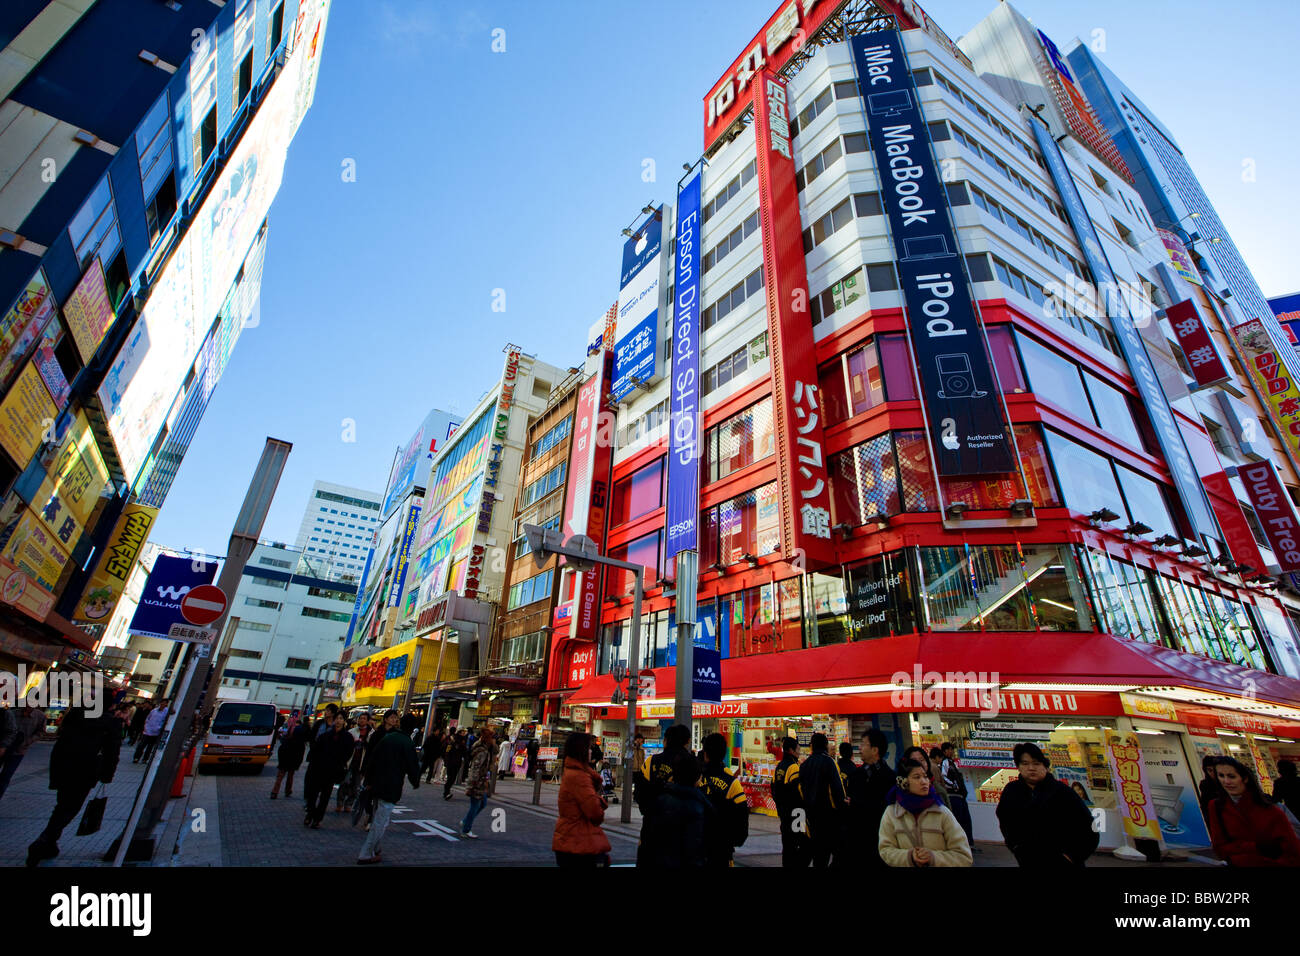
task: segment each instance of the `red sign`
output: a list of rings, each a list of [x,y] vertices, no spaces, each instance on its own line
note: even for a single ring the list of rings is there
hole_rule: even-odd
[[[596,654],[596,645],[575,645],[570,660],[568,687],[579,687],[590,677],[595,674]]]
[[[472,599],[477,599],[487,549],[481,545],[476,545],[472,548],[467,568],[465,584],[465,597]]]
[[[765,70],[778,75],[806,45],[810,37],[847,6],[847,0],[783,0],[778,9],[713,87],[704,100],[704,147],[706,154],[717,141],[741,116],[755,100],[754,93],[759,71]],[[914,0],[875,0],[876,6],[895,17],[901,29],[921,28],[941,42],[958,59],[970,67],[970,61],[930,19]]]
[[[217,620],[226,610],[227,598],[223,590],[215,585],[203,584],[190,589],[180,602],[180,610],[183,617],[190,623],[199,627],[203,627]]]
[[[1199,385],[1206,386],[1219,383],[1229,378],[1229,372],[1193,302],[1189,299],[1169,307],[1166,314]]]
[[[601,352],[601,369],[579,389],[576,410],[569,483],[562,528],[563,535],[585,534],[599,547],[603,545],[613,441],[602,412],[608,405],[614,352]],[[595,641],[599,625],[601,596],[601,567],[582,572],[569,636],[576,640]]]
[[[794,163],[790,148],[786,81],[764,70],[757,79],[761,94],[755,101],[756,162],[774,401],[777,420],[776,438],[779,469],[779,495],[783,551],[788,560],[803,554],[817,565],[833,564],[836,558],[830,523],[830,496],[821,422],[825,408],[817,393],[816,349],[809,318],[807,276]]]
[[[1300,522],[1290,499],[1271,462],[1263,461],[1237,467],[1238,474],[1245,486],[1260,522],[1283,572],[1300,571]]]

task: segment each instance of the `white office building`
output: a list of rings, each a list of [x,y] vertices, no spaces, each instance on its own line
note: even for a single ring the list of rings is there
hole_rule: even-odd
[[[295,547],[301,553],[304,561],[302,572],[333,580],[360,580],[374,533],[379,524],[382,494],[319,480],[314,483],[305,508]]]

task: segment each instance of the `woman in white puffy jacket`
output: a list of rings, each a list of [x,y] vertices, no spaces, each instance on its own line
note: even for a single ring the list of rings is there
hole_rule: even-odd
[[[961,826],[933,789],[928,771],[918,761],[909,759],[902,762],[899,784],[890,791],[890,803],[881,819],[878,840],[879,855],[890,867],[971,866],[973,861],[970,845]]]

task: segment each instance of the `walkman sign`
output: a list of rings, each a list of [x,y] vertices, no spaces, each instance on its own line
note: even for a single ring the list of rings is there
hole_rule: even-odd
[[[946,194],[932,156],[929,135],[897,30],[854,35],[851,44],[896,256],[938,475],[1003,474],[1016,470],[998,390],[950,218]]]

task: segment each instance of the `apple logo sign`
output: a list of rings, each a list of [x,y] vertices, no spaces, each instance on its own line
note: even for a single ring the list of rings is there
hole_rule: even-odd
[[[634,253],[639,256],[645,249],[648,243],[648,230],[639,236],[634,247]]]
[[[943,437],[943,444],[946,450],[955,451],[960,448],[960,443],[955,435],[948,434]]]

